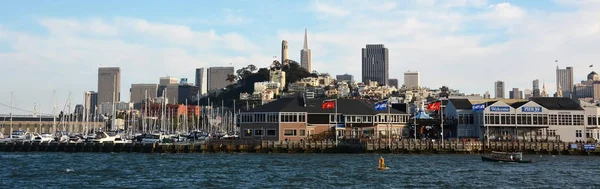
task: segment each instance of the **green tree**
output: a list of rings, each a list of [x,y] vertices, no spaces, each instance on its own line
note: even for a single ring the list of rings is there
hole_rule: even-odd
[[[228,74],[226,80],[230,82],[230,83],[234,83],[236,81],[237,77],[236,75],[232,74]]]

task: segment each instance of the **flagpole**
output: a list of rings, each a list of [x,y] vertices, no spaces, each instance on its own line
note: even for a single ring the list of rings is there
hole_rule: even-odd
[[[335,124],[334,128],[335,132],[335,138],[336,148],[338,144],[337,128],[338,122],[338,101],[336,97],[335,102]]]
[[[388,123],[388,147],[391,151],[391,132],[392,132],[390,117],[391,119],[391,111],[390,102],[388,98],[388,101],[386,103],[386,107],[388,111],[388,115],[387,119]]]
[[[442,109],[442,104],[443,104],[441,100],[440,99],[440,104],[441,120],[441,130],[442,128],[441,134],[442,144],[443,148],[445,148],[444,141],[444,122],[443,124],[444,118],[444,113]]]

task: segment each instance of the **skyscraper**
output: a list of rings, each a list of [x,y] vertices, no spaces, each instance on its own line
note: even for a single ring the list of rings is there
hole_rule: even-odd
[[[85,113],[87,116],[88,120],[92,120],[95,118],[96,108],[98,104],[98,93],[93,91],[89,91],[84,93],[84,99]]]
[[[158,84],[133,84],[131,85],[130,94],[130,102],[135,103],[142,103],[144,99],[148,98],[149,99],[154,99],[157,97],[158,91]]]
[[[204,68],[198,68],[196,69],[195,80],[195,84],[198,88],[199,86],[200,94],[202,95],[207,93],[207,78],[206,69]]]
[[[387,85],[389,78],[389,66],[388,49],[382,44],[369,44],[364,48],[362,50],[362,82],[367,83],[371,81],[375,81],[382,85]]]
[[[312,72],[311,64],[312,54],[311,56],[311,51],[309,48],[308,44],[307,29],[305,29],[304,41],[304,45],[302,50],[301,51],[301,67],[305,68],[307,71]]]
[[[281,64],[286,64],[288,63],[284,61],[288,59],[288,42],[286,40],[282,40],[281,55]]]
[[[513,88],[511,92],[510,90],[509,97],[511,99],[522,99],[522,91],[519,90],[519,88]]]
[[[495,98],[505,98],[504,93],[505,95],[505,86],[503,81],[496,81],[494,84]]]
[[[533,87],[532,94],[533,97],[540,97],[541,95],[541,91],[539,85],[539,81],[538,79],[534,79],[532,83]]]
[[[404,86],[408,89],[418,89],[420,86],[420,76],[419,72],[413,72],[409,71],[404,73]]]
[[[120,101],[120,76],[121,76],[119,67],[100,67],[98,71],[98,103],[108,102],[112,103]]]
[[[207,90],[210,91],[217,89],[221,89],[226,87],[231,84],[231,82],[227,80],[228,75],[233,74],[234,74],[234,67],[209,67],[207,71],[207,84],[208,82]]]
[[[392,86],[395,87],[397,90],[399,87],[398,79],[393,78],[388,80],[389,82],[388,84],[391,88]]]
[[[562,97],[567,97],[571,98],[572,97],[573,85],[574,87],[573,67],[566,67],[566,69],[560,69],[557,65],[556,72],[557,89],[561,88]]]

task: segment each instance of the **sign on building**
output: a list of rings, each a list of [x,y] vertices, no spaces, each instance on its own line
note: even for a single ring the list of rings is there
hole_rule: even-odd
[[[521,110],[522,108],[522,112],[542,112],[542,108],[540,107],[522,107]]]
[[[510,107],[506,106],[491,106],[490,109],[491,112],[510,112]]]

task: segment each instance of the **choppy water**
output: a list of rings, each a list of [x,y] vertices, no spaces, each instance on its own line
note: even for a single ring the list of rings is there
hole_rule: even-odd
[[[187,188],[524,188],[600,188],[600,157],[564,156],[551,156],[537,157],[538,162],[531,164],[500,163],[484,162],[476,155],[402,155],[384,154],[386,165],[392,168],[383,172],[376,170],[379,155],[375,154],[358,155],[354,154],[150,154],[54,153],[0,153],[0,188]]]

